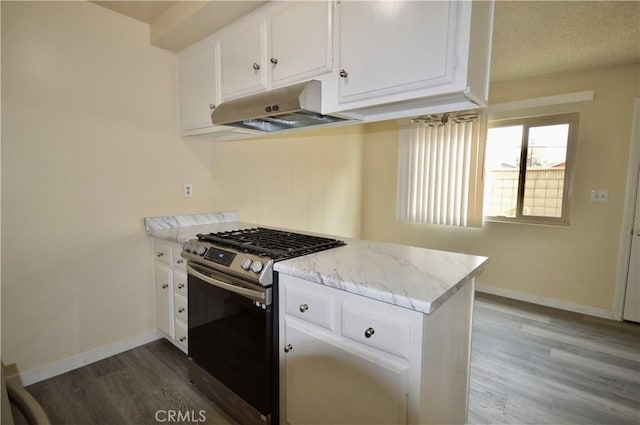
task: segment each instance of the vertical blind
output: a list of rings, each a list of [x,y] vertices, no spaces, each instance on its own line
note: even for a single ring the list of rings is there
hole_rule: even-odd
[[[482,226],[482,179],[480,129],[484,127],[482,118],[471,122],[454,123],[451,119],[445,124],[434,128],[422,123],[414,123],[399,130],[398,183],[396,213],[397,219],[422,223],[458,226]]]

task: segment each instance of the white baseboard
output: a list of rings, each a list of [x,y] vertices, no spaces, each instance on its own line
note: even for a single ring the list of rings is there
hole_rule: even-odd
[[[19,378],[23,386],[27,386],[53,377],[120,353],[145,344],[163,337],[158,331],[150,331],[117,342],[82,353],[58,362],[24,372],[11,379]]]
[[[592,316],[607,319],[613,319],[613,315],[611,311],[594,307],[546,298],[507,289],[498,288],[476,283],[476,291],[489,294],[495,295],[545,306]]]

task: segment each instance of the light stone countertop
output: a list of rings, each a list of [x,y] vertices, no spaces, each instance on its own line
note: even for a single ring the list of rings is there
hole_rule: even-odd
[[[189,227],[201,225],[206,225],[237,221],[238,219],[238,213],[235,211],[229,211],[227,212],[223,212],[168,216],[145,217],[144,220],[145,230],[149,231],[166,229],[167,230],[183,227]]]
[[[316,253],[277,262],[274,266],[275,271],[334,288],[428,314],[432,313],[441,305],[480,272],[489,259],[484,257],[401,245],[332,236],[327,236],[345,241],[347,245]],[[218,222],[201,223],[206,219],[200,218],[200,224],[177,227],[157,228],[147,228],[147,234],[152,237],[182,244],[199,233],[217,232],[256,227],[259,225],[237,221],[237,215],[229,214],[225,215],[213,214],[209,218],[217,216]],[[160,222],[173,222],[169,219]]]
[[[159,229],[147,230],[147,235],[159,239],[181,244],[188,240],[193,239],[200,233],[204,234],[211,233],[258,227],[257,225],[235,221],[228,222],[213,223],[163,229]]]
[[[441,305],[480,272],[489,258],[457,253],[363,240],[342,238],[348,245],[279,262],[274,265],[275,271],[349,292],[428,314],[432,313]]]

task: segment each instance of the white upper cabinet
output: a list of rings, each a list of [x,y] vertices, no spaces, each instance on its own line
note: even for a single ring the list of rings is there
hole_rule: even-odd
[[[210,135],[213,140],[228,140],[253,134],[243,129],[212,125],[210,119],[211,107],[225,101],[280,87],[315,79],[320,80],[322,87],[321,111],[325,114],[336,114],[358,121],[369,122],[475,108],[487,106],[494,5],[493,0],[375,1],[322,1],[271,1],[182,51],[180,55],[180,99],[181,129],[183,135]]]
[[[221,40],[221,64],[222,94],[223,100],[242,96],[267,89],[267,68],[266,64],[267,22],[262,22],[261,24],[245,29]]]
[[[339,1],[336,9],[337,45],[337,61],[335,72],[335,86],[328,90],[323,106],[324,112],[352,111],[365,120],[372,121],[484,106],[488,97],[489,66],[493,15],[493,3],[489,1]]]
[[[327,72],[331,71],[332,58],[331,49],[331,14],[332,8],[330,2],[311,1],[298,3],[294,6],[281,11],[271,18],[271,54],[269,60],[272,73],[272,86],[280,86],[302,81]]]
[[[331,25],[332,3],[323,1],[310,1],[275,4],[258,16],[263,18],[260,22],[244,21],[237,25],[233,24],[223,30],[220,36],[221,54],[221,74],[222,100],[228,100],[272,88],[309,80],[318,75],[330,72],[332,63],[332,29]]]
[[[215,44],[207,43],[192,49],[183,51],[180,55],[179,62],[179,102],[181,131],[195,130],[211,126],[211,113],[218,101],[217,95],[216,60]]]
[[[455,20],[456,4],[442,1],[417,2],[413,1],[375,2],[352,2],[346,1],[339,4],[339,66],[341,74],[339,89],[341,102],[376,97],[397,90],[409,90],[414,88],[451,82],[455,65]]]

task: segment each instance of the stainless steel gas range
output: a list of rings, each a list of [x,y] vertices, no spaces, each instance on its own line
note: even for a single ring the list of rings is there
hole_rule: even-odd
[[[224,232],[197,235],[197,238],[183,244],[182,256],[187,260],[188,284],[188,337],[190,362],[189,377],[199,389],[242,424],[279,424],[278,397],[277,273],[272,272],[275,262],[345,245],[343,241],[291,232],[257,227]]]

